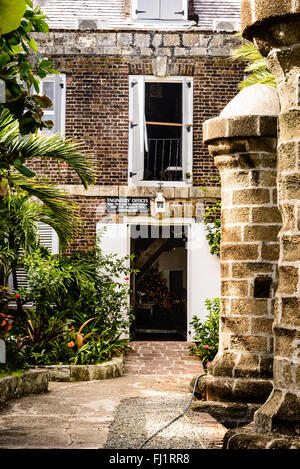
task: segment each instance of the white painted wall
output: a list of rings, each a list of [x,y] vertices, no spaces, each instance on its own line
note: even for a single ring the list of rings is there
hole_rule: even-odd
[[[188,231],[188,325],[194,315],[196,315],[202,319],[208,314],[205,305],[205,299],[210,298],[219,297],[221,288],[220,285],[220,261],[218,257],[210,253],[210,248],[206,236],[205,226],[201,223],[190,224]],[[188,327],[188,340],[192,339],[193,331]]]

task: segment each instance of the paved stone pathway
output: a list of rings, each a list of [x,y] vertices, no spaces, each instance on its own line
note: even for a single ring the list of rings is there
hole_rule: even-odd
[[[31,395],[9,403],[0,414],[0,449],[63,449],[138,448],[143,440],[186,408],[190,399],[189,384],[192,377],[202,373],[201,362],[187,355],[187,343],[166,343],[133,343],[134,350],[125,358],[125,376],[111,380],[74,383],[49,383],[49,392],[38,395]],[[209,415],[191,411],[147,444],[145,448],[177,449],[182,448],[221,448],[224,434],[227,430]],[[134,362],[138,354],[141,368],[134,369]],[[191,368],[187,370],[186,359]],[[146,374],[140,374],[142,368]],[[150,351],[147,356],[146,350]]]
[[[126,355],[125,366],[124,370],[126,375],[166,375],[187,378],[204,373],[202,364],[198,358],[194,357],[189,354],[189,346],[193,343],[183,342],[176,342],[172,341],[156,342],[131,342],[130,344],[133,350]]]

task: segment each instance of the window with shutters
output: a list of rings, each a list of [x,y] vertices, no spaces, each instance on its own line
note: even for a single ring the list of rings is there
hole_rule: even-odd
[[[136,20],[172,20],[170,21],[187,20],[188,18],[188,0],[132,0],[132,18]]]
[[[52,103],[52,107],[44,110],[44,114],[43,119],[45,121],[51,120],[53,122],[53,126],[51,129],[47,129],[43,130],[43,134],[55,134],[59,133],[64,137],[65,129],[65,106],[66,98],[65,100],[66,88],[66,78],[64,74],[57,75],[51,75],[42,79],[40,85],[40,95],[46,95],[51,99]]]
[[[193,77],[171,77],[164,79],[148,76],[130,76],[129,85],[129,185],[159,185],[162,181],[165,186],[174,186],[191,185],[192,181],[193,114]]]
[[[58,236],[54,229],[48,225],[41,222],[37,222],[40,238],[40,245],[46,248],[53,254],[59,254],[59,241]],[[16,279],[18,288],[21,287],[27,287],[28,285],[27,276],[23,268],[16,271]],[[10,293],[14,291],[14,287],[12,275],[10,275],[8,288]],[[22,255],[22,251],[18,254]]]

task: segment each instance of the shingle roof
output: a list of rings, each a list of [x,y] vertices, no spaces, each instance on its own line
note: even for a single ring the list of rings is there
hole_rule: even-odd
[[[42,9],[48,17],[51,29],[78,29],[78,20],[86,19],[97,20],[97,29],[132,28],[134,23],[125,22],[123,11],[124,7],[124,0],[37,0]],[[203,30],[213,30],[213,20],[219,18],[233,19],[240,22],[240,6],[241,0],[194,0],[195,11],[199,16],[199,22],[198,27]],[[164,25],[160,24],[159,29],[180,29],[188,27],[191,23],[187,22],[178,27],[178,23],[170,23],[166,22]],[[138,28],[146,29],[153,28],[153,22],[152,25],[139,24]],[[138,27],[135,23],[134,28]]]

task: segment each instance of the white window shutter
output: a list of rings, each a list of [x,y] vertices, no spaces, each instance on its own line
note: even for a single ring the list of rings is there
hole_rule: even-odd
[[[50,226],[44,223],[40,222],[37,223],[38,227],[40,236],[40,242],[41,246],[42,246],[49,249],[49,251],[53,254],[58,254],[59,252],[59,239],[57,234],[54,229]]]
[[[134,0],[133,3],[133,18],[138,19],[159,19],[160,15],[160,0]]]
[[[188,17],[188,0],[160,0],[161,8],[160,18],[166,20],[166,19],[171,20],[186,20]]]
[[[40,242],[41,246],[49,249],[52,254],[59,254],[59,241],[58,236],[54,229],[48,225],[41,222],[37,223],[40,236]],[[20,287],[28,287],[27,275],[24,269],[17,269],[16,273],[18,285]],[[9,287],[9,292],[13,292],[14,288],[13,287],[13,280],[12,275],[10,275],[8,289]],[[20,251],[19,255],[22,255],[22,251]]]
[[[144,162],[145,141],[146,135],[145,130],[146,126],[145,119],[145,78],[142,76],[131,76],[129,80],[129,157],[129,182],[134,183],[143,180]]]
[[[193,77],[184,77],[183,82],[183,123],[182,146],[182,160],[184,175],[188,173],[192,174],[193,166]],[[190,178],[188,183],[192,183],[192,178]]]
[[[64,137],[65,129],[65,110],[66,82],[65,75],[62,74],[58,75],[52,75],[43,79],[40,86],[41,90],[41,94],[46,94],[52,101],[53,105],[50,109],[45,109],[44,113],[43,120],[52,120],[54,125],[51,130],[44,130],[43,133],[52,133],[56,134],[59,133]]]

